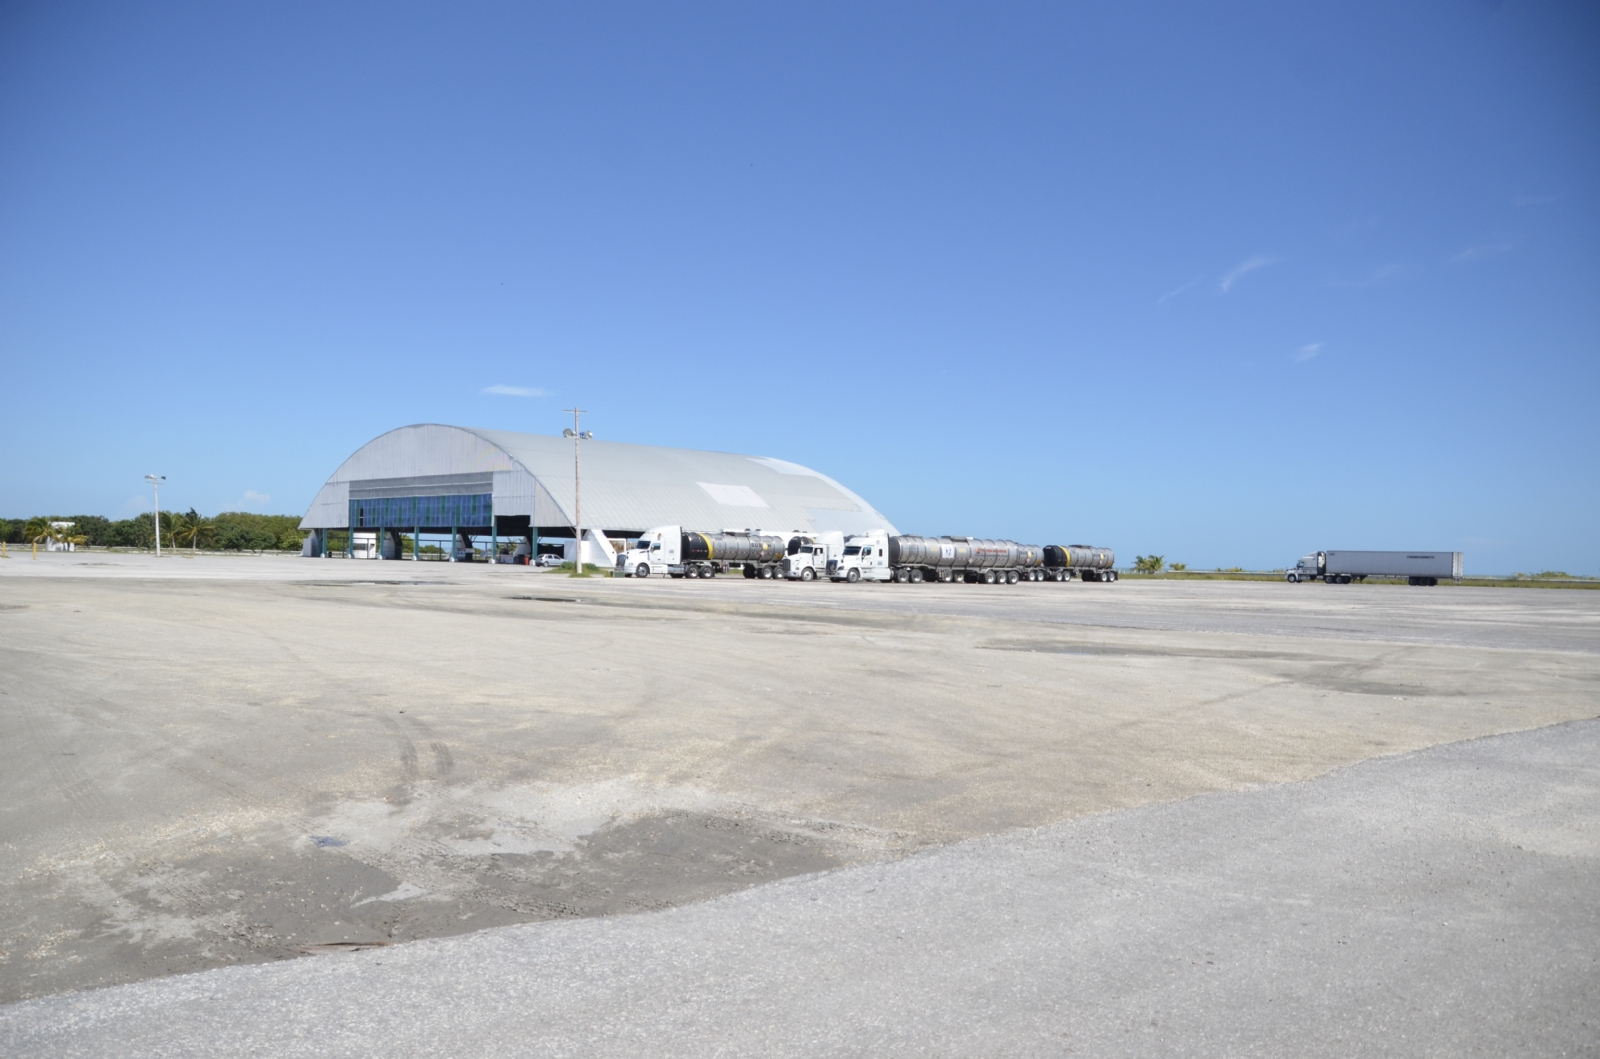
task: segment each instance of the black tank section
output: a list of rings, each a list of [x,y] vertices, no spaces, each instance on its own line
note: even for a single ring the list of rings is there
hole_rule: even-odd
[[[685,532],[681,540],[681,554],[684,561],[699,561],[773,563],[782,560],[785,550],[785,543],[782,537],[765,535]]]
[[[1111,549],[1075,544],[1064,546],[1054,545],[1044,546],[1044,566],[1052,568],[1069,567],[1075,569],[1111,569],[1114,565],[1114,553]]]

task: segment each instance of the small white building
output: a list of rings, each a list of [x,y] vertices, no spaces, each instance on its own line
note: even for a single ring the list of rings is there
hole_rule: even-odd
[[[60,551],[71,552],[76,550],[73,541],[59,540],[51,537],[46,539],[46,550],[53,552]],[[53,521],[48,524],[52,529],[63,535],[76,525],[73,521]]]

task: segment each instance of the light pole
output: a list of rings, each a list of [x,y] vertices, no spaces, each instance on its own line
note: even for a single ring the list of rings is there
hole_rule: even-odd
[[[166,476],[151,474],[146,474],[144,479],[150,483],[154,491],[155,507],[155,518],[154,516],[156,557],[159,558],[161,554],[161,539],[159,519],[159,483],[165,480]]]
[[[575,574],[583,574],[583,532],[581,514],[581,466],[580,453],[581,441],[594,438],[592,431],[583,431],[579,429],[579,416],[585,411],[576,407],[569,410],[574,416],[574,426],[563,430],[563,436],[572,439],[574,443],[574,465],[575,495],[574,518],[577,544],[574,571]]]

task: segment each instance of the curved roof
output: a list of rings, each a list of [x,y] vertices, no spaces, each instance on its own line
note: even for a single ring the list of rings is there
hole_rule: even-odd
[[[610,531],[638,531],[675,523],[698,530],[748,529],[862,532],[875,528],[894,533],[896,527],[862,498],[820,472],[780,459],[592,440],[582,443],[583,525]],[[567,438],[430,424],[402,427],[372,440],[351,455],[325,483],[300,524],[303,529],[346,527],[351,497],[406,496],[492,492],[496,516],[529,516],[532,525],[553,528],[574,526],[573,442]]]

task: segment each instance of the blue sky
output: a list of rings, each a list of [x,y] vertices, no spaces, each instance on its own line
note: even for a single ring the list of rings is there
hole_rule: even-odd
[[[0,22],[0,514],[140,511],[145,471],[168,474],[163,506],[300,512],[335,466],[370,437],[408,422],[441,422],[558,434],[575,400],[601,438],[785,457],[823,470],[863,494],[907,531],[1098,543],[1202,566],[1277,567],[1314,548],[1454,548],[1480,573],[1553,568],[1600,574],[1600,356],[1600,17],[1593,5],[1508,3],[619,5],[5,4]]]

